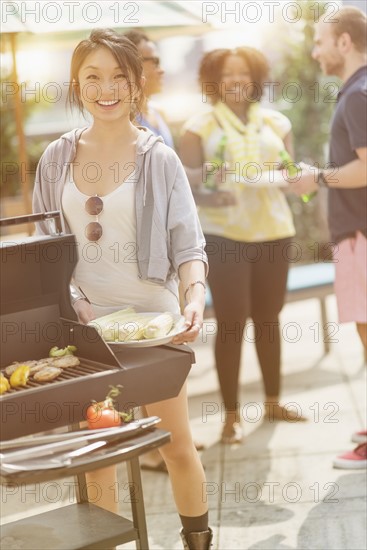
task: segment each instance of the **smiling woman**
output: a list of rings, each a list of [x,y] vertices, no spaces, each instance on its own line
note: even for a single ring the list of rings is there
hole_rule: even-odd
[[[142,60],[135,45],[124,36],[104,29],[96,30],[76,47],[72,58],[69,97],[70,105],[90,114],[93,121],[88,127],[71,131],[49,145],[41,159],[37,170],[34,195],[34,211],[60,210],[65,231],[75,234],[80,257],[73,275],[73,305],[80,322],[85,324],[99,316],[124,308],[128,304],[136,306],[136,311],[166,312],[179,315],[178,283],[187,288],[183,332],[174,336],[172,342],[178,344],[195,341],[203,322],[206,263],[205,245],[194,202],[183,167],[176,154],[148,129],[138,127],[132,122],[143,98]],[[205,484],[205,476],[189,428],[186,390],[185,386],[176,398],[146,406],[148,414],[162,418],[161,427],[172,433],[172,442],[162,448],[161,454],[166,463],[183,527],[182,535],[191,548],[209,548],[212,535],[208,525],[207,505],[202,498],[202,488]],[[93,475],[93,482],[102,484],[106,508],[115,509],[118,505],[106,497],[117,479],[107,472]],[[46,168],[57,166],[61,171],[54,179]],[[98,254],[93,260],[86,251],[92,249]],[[47,233],[48,227],[40,226],[38,232]]]

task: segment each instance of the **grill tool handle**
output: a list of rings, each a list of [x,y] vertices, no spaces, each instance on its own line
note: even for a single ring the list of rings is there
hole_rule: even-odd
[[[60,211],[51,211],[53,212],[40,213],[20,216],[5,218],[0,219],[0,227],[2,227],[27,223],[32,223],[40,221],[44,221],[48,222],[50,233],[50,235],[57,235],[62,232],[60,215]]]

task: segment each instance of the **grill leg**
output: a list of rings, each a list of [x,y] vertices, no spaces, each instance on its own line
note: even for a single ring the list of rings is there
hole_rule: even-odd
[[[78,503],[81,503],[88,502],[87,489],[86,476],[84,472],[82,472],[76,476],[77,483],[76,486],[76,499]]]
[[[321,319],[322,319],[323,338],[324,348],[324,353],[327,354],[330,352],[330,346],[328,328],[327,311],[325,298],[323,297],[324,298],[320,298]]]
[[[139,458],[134,458],[126,462],[129,484],[130,499],[134,526],[138,531],[138,539],[136,542],[136,546],[137,550],[149,550],[149,546],[148,539],[146,521],[141,478],[139,462]]]

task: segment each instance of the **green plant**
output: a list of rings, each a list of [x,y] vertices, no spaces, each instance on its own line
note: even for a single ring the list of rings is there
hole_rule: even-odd
[[[24,176],[24,170],[21,171],[19,165],[19,145],[17,131],[15,112],[15,96],[12,92],[15,86],[9,75],[2,75],[1,80],[0,124],[1,134],[1,147],[0,152],[2,176],[0,182],[2,197],[15,195],[19,192]],[[44,142],[40,140],[27,142],[27,149],[28,161],[27,172],[34,172],[44,146]],[[22,97],[22,121],[23,127],[27,120],[35,110],[39,108],[40,104],[29,98],[24,102]],[[45,108],[44,102],[41,108]],[[31,174],[29,179],[33,179]]]

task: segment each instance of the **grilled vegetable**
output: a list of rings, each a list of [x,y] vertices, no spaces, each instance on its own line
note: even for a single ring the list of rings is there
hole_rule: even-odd
[[[29,360],[27,361],[19,362],[15,362],[5,368],[5,374],[10,378],[12,374],[16,371],[19,366],[24,365],[28,366],[32,368],[33,367],[37,364],[37,361],[33,360]]]
[[[134,340],[141,340],[144,338],[144,334],[145,328],[149,319],[145,317],[141,318],[135,315],[135,319],[124,323],[118,327],[117,332],[117,341],[122,342]]]
[[[39,382],[45,382],[50,381],[58,377],[62,372],[62,368],[58,368],[50,365],[44,367],[39,371],[34,374],[34,380],[38,381]]]
[[[52,365],[54,358],[48,358],[42,359],[38,361],[37,361],[35,365],[29,365],[30,367],[30,375],[31,377],[44,368]]]
[[[100,318],[94,320],[89,323],[89,325],[94,326],[105,340],[108,342],[116,341],[117,342],[123,342],[133,340],[140,340],[144,338],[144,328],[148,322],[150,320],[154,318],[154,314],[150,316],[138,314],[133,308],[129,307]]]
[[[77,366],[80,364],[80,360],[76,357],[74,356],[66,355],[66,356],[55,359],[52,364],[52,367],[59,368],[63,369]]]
[[[106,342],[122,342],[163,337],[169,333],[173,326],[174,322],[172,315],[169,313],[165,313],[158,316],[136,313],[133,308],[126,308],[122,310],[97,319],[88,324],[94,326],[99,332]]]
[[[134,308],[129,307],[95,319],[87,324],[94,327],[106,341],[124,341],[129,337],[132,339],[138,339],[134,336],[138,333],[139,325],[134,326],[130,323],[139,322],[139,317]],[[129,327],[123,328],[125,323],[129,323]]]
[[[62,357],[66,355],[73,355],[73,353],[78,350],[75,346],[70,345],[65,348],[62,349],[57,347],[56,346],[50,349],[49,356],[52,357]]]
[[[12,374],[10,378],[10,386],[14,388],[26,385],[29,377],[30,371],[30,367],[27,365],[20,365]]]
[[[156,317],[147,323],[144,330],[144,337],[147,339],[158,338],[166,336],[169,333],[173,326],[174,322],[172,315],[168,311]]]
[[[104,331],[104,329],[111,328],[116,323],[122,323],[127,321],[133,318],[133,316],[136,316],[136,312],[134,308],[129,307],[101,317],[89,322],[88,325],[93,326],[98,330]]]
[[[8,380],[1,373],[0,378],[0,395],[1,395],[6,392],[10,389],[10,385]]]

